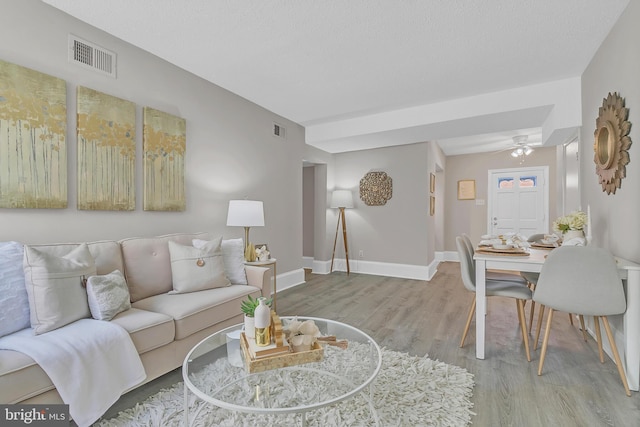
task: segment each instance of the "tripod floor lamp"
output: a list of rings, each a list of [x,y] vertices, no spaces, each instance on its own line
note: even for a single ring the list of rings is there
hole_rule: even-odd
[[[345,253],[347,272],[348,275],[350,272],[348,251],[347,230],[345,215],[345,208],[354,208],[352,193],[348,190],[337,190],[332,193],[332,197],[330,207],[339,209],[339,212],[333,249],[330,271],[333,271],[333,267],[336,247],[338,236],[338,231],[340,226],[340,222],[342,222],[342,230]]]

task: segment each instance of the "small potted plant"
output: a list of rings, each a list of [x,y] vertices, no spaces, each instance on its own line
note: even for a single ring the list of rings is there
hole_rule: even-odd
[[[241,303],[241,310],[244,314],[244,327],[245,333],[248,338],[255,338],[255,331],[254,316],[256,307],[260,304],[258,298],[254,298],[250,295],[248,295],[246,300]],[[272,299],[267,299],[266,305],[271,306]]]

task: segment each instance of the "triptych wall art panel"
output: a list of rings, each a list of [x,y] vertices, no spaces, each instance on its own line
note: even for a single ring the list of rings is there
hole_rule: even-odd
[[[67,140],[66,81],[24,67],[0,60],[0,208],[67,208]],[[135,211],[136,175],[136,104],[80,85],[77,89],[77,207],[81,210],[98,210]],[[186,209],[185,186],[186,120],[146,106],[143,110],[143,208],[147,211],[182,211]]]
[[[77,162],[78,174],[78,210],[109,210],[130,211],[135,209],[135,104],[131,102],[84,87],[77,87],[77,128],[78,150]]]
[[[145,106],[143,114],[144,188],[144,210],[151,211],[185,211],[184,163],[186,144],[186,120]]]
[[[66,81],[36,71],[0,60],[0,208],[67,208],[66,114]]]

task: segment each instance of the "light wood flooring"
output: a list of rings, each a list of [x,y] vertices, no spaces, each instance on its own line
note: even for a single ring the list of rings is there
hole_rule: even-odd
[[[473,397],[475,415],[472,420],[474,426],[640,426],[640,393],[632,392],[632,397],[626,397],[614,364],[608,357],[603,365],[599,362],[596,342],[591,337],[585,343],[577,324],[571,327],[567,315],[555,315],[543,376],[537,376],[540,349],[532,353],[532,361],[527,363],[518,326],[515,303],[512,299],[489,297],[487,323],[486,360],[475,359],[475,321],[463,349],[458,346],[462,331],[473,295],[464,289],[460,277],[458,263],[446,262],[439,265],[437,275],[429,282],[368,275],[335,272],[329,275],[307,275],[307,283],[278,293],[278,311],[280,315],[302,315],[329,318],[353,325],[371,335],[381,346],[415,355],[423,355],[465,368],[476,376]],[[105,416],[114,416],[120,410],[133,406],[147,396],[182,379],[179,369],[123,396]]]

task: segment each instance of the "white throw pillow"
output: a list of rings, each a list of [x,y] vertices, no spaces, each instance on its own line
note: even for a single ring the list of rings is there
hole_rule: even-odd
[[[233,284],[247,285],[246,270],[245,272],[244,246],[243,239],[238,238],[236,239],[231,239],[223,240],[221,245],[226,275]],[[201,248],[209,242],[199,239],[193,239],[192,242],[193,246],[197,248]]]
[[[24,272],[22,264],[24,255],[24,249],[22,244],[17,242],[0,242],[0,337],[4,336],[23,329],[30,327],[29,306],[29,302],[24,279]]]
[[[230,285],[229,279],[226,277],[222,255],[221,246],[221,238],[208,242],[201,250],[192,246],[186,246],[170,241],[168,243],[171,261],[173,289],[170,293],[184,293],[221,287],[225,287]]]
[[[96,274],[95,261],[90,252],[87,245],[83,243],[63,257],[57,256],[35,247],[25,246],[24,259],[25,284],[29,300],[31,327],[36,335],[56,329],[79,319],[90,317],[90,313],[85,286],[87,278]]]
[[[131,308],[129,291],[124,277],[118,269],[106,275],[90,276],[87,281],[87,290],[88,302],[91,314],[94,319],[101,320],[110,320],[117,314]]]

